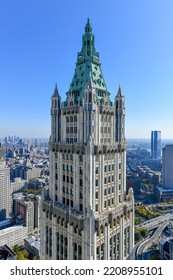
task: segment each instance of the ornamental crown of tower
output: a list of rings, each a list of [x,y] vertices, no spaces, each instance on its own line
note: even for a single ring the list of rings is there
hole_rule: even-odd
[[[102,73],[100,59],[99,54],[95,48],[95,37],[92,32],[92,29],[89,18],[88,19],[85,28],[85,32],[82,38],[82,46],[81,50],[77,55],[77,61],[76,66],[70,87],[67,93],[67,97],[65,105],[69,105],[69,99],[71,103],[72,98],[75,105],[82,105],[85,94],[85,89],[88,85],[89,81],[92,82],[93,87],[96,91],[96,100],[98,104],[103,103],[105,96],[109,106],[111,103],[109,99],[109,93],[107,90],[106,84]]]
[[[92,134],[92,138],[94,139],[94,143],[113,143],[117,141],[125,141],[125,114],[124,97],[122,94],[120,85],[114,103],[110,99],[110,94],[107,88],[102,72],[99,53],[96,51],[95,44],[95,37],[92,31],[92,27],[88,17],[85,29],[85,31],[82,37],[82,44],[81,51],[77,53],[77,61],[73,77],[69,89],[66,94],[66,100],[62,103],[58,91],[57,85],[56,84],[52,98],[52,105],[51,109],[52,121],[52,128],[51,132],[53,141],[64,141],[72,143],[75,142],[87,142],[88,137]],[[83,134],[78,132],[76,135],[77,128],[67,127],[66,134],[62,127],[68,126],[68,117],[65,121],[65,114],[70,114],[69,108],[73,107],[78,107],[78,113],[80,106],[80,110],[84,110],[85,112],[83,116],[81,114],[80,118],[83,118],[83,129]],[[104,134],[102,131],[104,126],[106,126],[100,118],[101,118],[102,113],[109,114],[106,118],[110,119],[112,128],[108,129],[104,128]],[[90,115],[95,114],[95,117]],[[109,130],[108,134],[105,133]]]

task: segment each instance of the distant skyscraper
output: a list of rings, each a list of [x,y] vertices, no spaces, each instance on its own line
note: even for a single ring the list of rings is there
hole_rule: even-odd
[[[0,160],[2,160],[6,161],[6,149],[3,147],[2,146],[0,141]]]
[[[168,188],[169,188],[173,189],[173,145],[166,145],[162,150],[162,171],[163,187]]]
[[[10,214],[9,211],[10,213],[10,170],[7,166],[6,168],[6,162],[1,160],[0,161],[0,221],[4,220],[8,218],[9,218]]]
[[[151,157],[155,159],[157,159],[161,158],[161,131],[152,131],[151,134]]]
[[[43,213],[41,227],[41,259],[78,260],[111,260],[131,258],[134,244],[134,200],[132,188],[126,194],[126,150],[125,127],[125,103],[120,86],[114,101],[112,103],[103,76],[100,61],[99,54],[95,49],[95,40],[89,20],[88,20],[82,40],[82,49],[78,54],[75,72],[65,101],[62,105],[57,86],[52,97],[51,116],[51,135],[49,143],[50,157],[50,180],[49,193],[44,196],[42,203]]]

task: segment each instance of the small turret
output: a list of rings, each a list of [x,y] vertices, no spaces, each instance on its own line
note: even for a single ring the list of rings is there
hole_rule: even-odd
[[[57,84],[55,84],[55,87],[54,92],[52,96],[52,109],[56,109],[60,108],[60,97],[58,91]]]
[[[125,103],[124,96],[122,94],[121,88],[119,84],[118,92],[115,98],[115,132],[116,135],[115,136],[116,141],[120,142],[125,141]]]
[[[120,84],[119,86],[117,96],[118,97],[122,97],[122,94]]]
[[[56,97],[60,96],[59,95],[57,86],[57,82],[55,85],[54,93],[53,96]]]
[[[60,139],[60,109],[61,99],[58,92],[57,84],[55,84],[55,87],[54,92],[51,99],[52,99],[51,114],[52,118],[51,123],[52,123],[51,130],[51,139],[53,142],[58,141],[59,143]]]

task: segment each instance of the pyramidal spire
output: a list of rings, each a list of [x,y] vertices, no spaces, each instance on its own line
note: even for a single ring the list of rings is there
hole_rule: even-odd
[[[55,85],[54,93],[53,96],[58,96],[59,95],[57,86],[57,82]]]
[[[102,72],[99,53],[95,50],[95,37],[92,31],[92,26],[88,17],[85,27],[85,32],[82,37],[82,46],[81,51],[77,55],[77,61],[75,70],[70,87],[69,91],[67,93],[67,99],[66,104],[70,104],[71,100],[71,96],[74,95],[74,102],[77,104],[82,104],[85,93],[85,89],[89,87],[90,88],[95,88],[97,97],[99,103],[99,100],[104,99],[104,96],[109,96]]]
[[[117,96],[121,97],[122,95],[121,86],[119,85]]]

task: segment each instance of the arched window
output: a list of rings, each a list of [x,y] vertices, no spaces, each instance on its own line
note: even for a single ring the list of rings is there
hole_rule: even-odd
[[[92,102],[92,94],[93,93],[89,92],[89,102]]]

